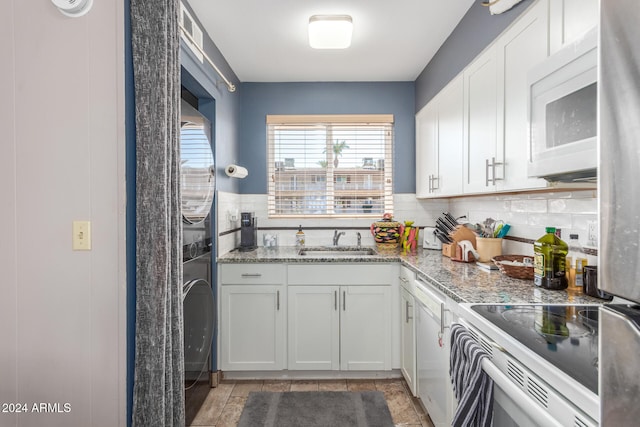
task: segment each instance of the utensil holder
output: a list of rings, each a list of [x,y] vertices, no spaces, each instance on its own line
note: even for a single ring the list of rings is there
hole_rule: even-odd
[[[502,255],[502,238],[494,238],[476,237],[476,250],[480,256],[478,261],[483,262],[487,262],[492,260],[496,256]]]

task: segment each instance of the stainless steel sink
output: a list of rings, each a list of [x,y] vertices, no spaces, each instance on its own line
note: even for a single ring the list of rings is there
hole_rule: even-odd
[[[366,256],[378,255],[377,254],[376,250],[372,248],[354,247],[310,247],[308,248],[303,248],[298,251],[298,255],[312,257],[343,257]]]

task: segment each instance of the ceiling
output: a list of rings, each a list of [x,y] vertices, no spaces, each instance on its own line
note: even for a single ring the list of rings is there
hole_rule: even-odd
[[[414,81],[471,6],[474,0],[246,0],[187,0],[206,31],[222,53],[241,82],[363,81]],[[347,14],[353,17],[353,38],[351,47],[343,50],[317,50],[309,47],[307,36],[308,17],[319,14]]]

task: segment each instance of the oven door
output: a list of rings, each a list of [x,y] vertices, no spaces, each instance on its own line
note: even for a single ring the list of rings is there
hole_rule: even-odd
[[[543,426],[547,427],[561,426],[561,424],[546,412],[539,409],[536,403],[516,385],[513,381],[504,374],[491,362],[485,359],[483,363],[483,370],[494,380],[493,427],[534,427]]]
[[[565,426],[596,427],[598,423],[578,409],[571,401],[560,394],[497,343],[487,337],[465,319],[458,320],[475,338],[490,356],[482,361],[482,368],[492,379],[494,383],[494,410],[493,427],[518,427],[538,426],[542,427]]]

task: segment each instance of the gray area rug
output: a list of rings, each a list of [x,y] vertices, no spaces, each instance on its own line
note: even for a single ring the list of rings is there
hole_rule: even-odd
[[[379,391],[349,392],[250,392],[239,421],[238,427],[393,427],[394,425],[383,393]]]

